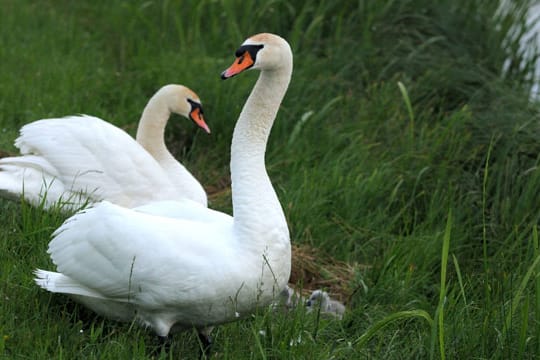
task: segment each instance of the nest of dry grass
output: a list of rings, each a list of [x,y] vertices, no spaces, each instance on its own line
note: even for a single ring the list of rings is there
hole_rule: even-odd
[[[323,254],[318,250],[307,245],[292,245],[292,266],[290,282],[290,286],[296,289],[301,288],[302,295],[308,295],[313,291],[317,289],[323,289],[329,293],[331,297],[344,303],[347,303],[354,290],[354,278],[358,270],[369,268],[367,265],[351,264],[337,260],[328,255]]]
[[[4,150],[2,149],[0,149],[0,158],[8,157],[13,156],[14,156],[16,155],[12,153]]]

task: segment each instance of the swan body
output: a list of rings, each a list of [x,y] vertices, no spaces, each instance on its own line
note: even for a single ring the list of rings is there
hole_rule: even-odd
[[[221,75],[224,79],[251,67],[262,72],[242,111],[235,127],[231,148],[231,168],[233,209],[234,217],[214,211],[188,200],[150,204],[134,209],[129,209],[104,201],[69,218],[53,235],[48,251],[57,267],[57,272],[36,270],[36,284],[49,291],[68,294],[96,312],[113,319],[128,321],[135,319],[150,327],[160,336],[167,336],[170,331],[194,327],[202,331],[216,325],[235,320],[253,313],[257,307],[270,305],[288,283],[291,267],[291,252],[289,232],[282,208],[265,169],[264,157],[268,135],[289,83],[292,71],[292,53],[288,44],[284,39],[272,34],[260,34],[247,39],[237,52],[237,61]]]
[[[164,140],[165,127],[172,112],[191,118],[201,127],[210,132],[203,118],[199,97],[189,89],[180,85],[168,85],[161,88],[150,100],[143,112],[138,128],[136,141],[124,131],[96,117],[85,115],[39,120],[23,126],[15,143],[22,155],[0,159],[0,195],[10,198],[23,197],[35,206],[42,203],[46,209],[59,202],[67,209],[78,209],[87,204],[106,199],[122,206],[133,207],[156,201],[187,198],[207,206],[207,196],[202,186],[185,167],[175,160],[166,147]]]

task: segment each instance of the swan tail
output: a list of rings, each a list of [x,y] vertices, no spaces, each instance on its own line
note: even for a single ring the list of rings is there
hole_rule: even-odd
[[[71,279],[71,278],[60,273],[37,269],[33,272],[35,276],[34,281],[38,286],[48,291],[55,293],[61,293],[91,297],[96,298],[104,298],[100,294]]]
[[[41,171],[33,167],[27,167],[25,163],[7,162],[2,160],[0,163],[0,195],[11,200],[16,200],[23,197],[34,206],[38,206],[44,199],[47,194],[46,204],[54,202],[59,199],[57,193],[63,189],[62,184],[49,174]]]
[[[50,209],[54,206],[59,206],[67,210],[78,209],[89,203],[89,197],[82,193],[76,193],[66,188],[65,184],[60,180],[54,167],[43,158],[33,155],[27,155],[18,157],[11,157],[0,159],[0,196],[12,200],[16,200],[23,198],[33,206]]]

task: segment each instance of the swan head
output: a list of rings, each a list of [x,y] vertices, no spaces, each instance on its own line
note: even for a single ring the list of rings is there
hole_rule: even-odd
[[[285,66],[292,66],[292,52],[290,46],[286,40],[277,35],[269,33],[262,33],[250,37],[242,43],[235,53],[236,59],[232,65],[221,74],[221,79],[227,79],[249,69],[258,69],[262,71],[268,71],[277,70]]]
[[[309,298],[306,302],[306,306],[310,307],[318,303],[325,304],[330,300],[330,298],[327,292],[320,290],[317,290],[313,291]]]
[[[162,99],[170,112],[186,117],[192,120],[195,124],[203,129],[210,134],[210,130],[204,119],[202,104],[197,94],[185,86],[173,84],[169,84],[162,87],[154,96],[157,99]]]
[[[313,311],[316,307],[320,307],[321,314],[324,314],[338,319],[342,319],[344,314],[346,310],[345,305],[340,302],[336,300],[331,299],[328,293],[324,291],[320,290],[314,290],[306,303],[307,311],[309,312]]]

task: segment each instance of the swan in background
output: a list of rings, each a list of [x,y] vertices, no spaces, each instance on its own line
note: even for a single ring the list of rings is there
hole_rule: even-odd
[[[10,198],[24,197],[32,205],[37,206],[42,203],[46,209],[60,202],[65,210],[78,209],[89,203],[107,200],[122,206],[133,207],[161,200],[178,200],[187,198],[207,206],[207,196],[202,186],[187,169],[172,156],[165,145],[164,130],[172,112],[189,118],[206,131],[211,132],[204,120],[200,99],[194,92],[184,86],[171,84],[161,87],[149,101],[144,110],[138,126],[136,141],[124,131],[96,117],[84,115],[39,120],[23,126],[15,143],[23,156],[0,158],[0,195]]]
[[[189,200],[182,200],[181,205],[190,216],[183,219],[177,212],[171,217],[167,216],[167,202],[144,206],[145,210],[124,208],[106,201],[73,216],[54,232],[48,251],[57,268],[56,272],[37,269],[35,281],[40,287],[52,292],[68,294],[97,313],[113,319],[128,321],[135,319],[154,330],[159,336],[166,337],[171,330],[195,328],[205,335],[212,326],[236,320],[251,314],[260,306],[269,306],[287,285],[291,268],[291,250],[289,232],[283,210],[266,171],[264,158],[268,136],[291,77],[293,61],[290,45],[279,36],[265,33],[249,37],[236,52],[237,59],[221,76],[226,79],[250,68],[261,70],[260,75],[240,115],[234,130],[231,151],[232,196],[234,217],[211,210]]]

